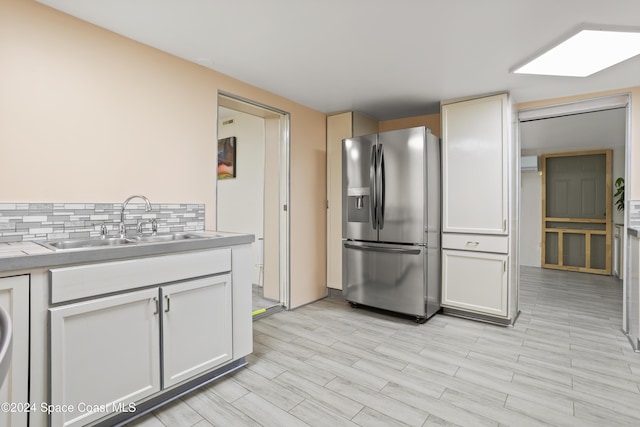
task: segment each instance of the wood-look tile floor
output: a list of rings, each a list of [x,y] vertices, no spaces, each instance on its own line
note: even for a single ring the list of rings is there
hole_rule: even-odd
[[[279,305],[279,301],[271,300],[273,299],[264,298],[263,294],[264,292],[264,288],[257,285],[258,284],[252,284],[252,312],[261,309],[265,309]]]
[[[188,395],[131,424],[137,427],[280,426],[416,426],[447,425],[474,426],[640,426],[640,355],[633,352],[627,339],[622,333],[622,284],[611,277],[524,267],[522,271],[520,291],[520,317],[512,329],[437,314],[422,326],[407,320],[352,308],[339,299],[326,299],[290,312],[282,312],[254,322],[254,353],[248,357],[249,367]]]

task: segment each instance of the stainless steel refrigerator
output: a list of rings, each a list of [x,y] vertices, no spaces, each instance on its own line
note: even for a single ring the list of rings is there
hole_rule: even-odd
[[[423,323],[440,309],[440,258],[441,254],[440,233],[440,141],[424,126],[352,138],[343,140],[342,165],[342,189],[343,205],[342,226],[343,248],[343,294],[352,306],[363,305],[415,316],[415,321]]]

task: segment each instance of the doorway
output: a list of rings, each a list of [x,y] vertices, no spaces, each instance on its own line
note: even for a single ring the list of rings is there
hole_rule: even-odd
[[[252,246],[253,266],[252,276],[253,296],[252,308],[254,320],[289,307],[289,217],[287,208],[289,197],[289,114],[285,112],[226,93],[218,93],[218,177],[216,185],[216,221],[218,230],[254,234],[256,239]]]
[[[542,227],[544,213],[542,207],[542,171],[540,167],[542,156],[564,152],[608,149],[612,151],[612,179],[624,178],[626,182],[626,191],[629,191],[628,173],[629,169],[630,136],[630,94],[619,94],[569,103],[538,107],[518,111],[518,131],[522,157],[538,158],[538,167],[521,168],[520,205],[520,237],[519,241],[521,265],[542,268]],[[628,211],[619,211],[612,206],[610,224],[621,229],[622,244],[619,246],[624,249],[626,245],[626,230],[628,222]],[[624,271],[621,275],[624,299],[626,302],[627,292],[624,268],[617,270],[613,264],[611,271]],[[627,327],[627,312],[625,303],[620,301],[624,331]],[[617,258],[622,259],[621,266],[625,265],[625,253],[617,257],[612,250],[611,263]],[[614,240],[615,236],[610,235],[609,239]],[[577,272],[570,274],[583,275]]]

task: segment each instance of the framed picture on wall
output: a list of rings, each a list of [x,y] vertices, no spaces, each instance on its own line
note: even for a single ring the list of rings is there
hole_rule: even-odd
[[[218,160],[217,175],[218,179],[228,179],[236,177],[236,137],[230,137],[218,140]]]

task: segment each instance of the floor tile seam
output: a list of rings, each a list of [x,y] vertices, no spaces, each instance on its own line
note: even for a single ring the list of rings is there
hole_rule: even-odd
[[[593,350],[588,352],[580,348],[574,350],[571,359],[589,361],[587,360],[600,361],[606,360],[607,363],[611,363],[621,367],[624,366],[628,369],[628,374],[633,375],[632,368],[640,369],[640,358],[636,360],[625,355],[622,348],[620,353],[613,353],[611,354],[604,351]]]
[[[580,402],[586,405],[598,406],[604,409],[609,409],[612,407],[607,405],[612,405],[621,409],[625,409],[629,408],[632,412],[637,412],[637,406],[637,402],[633,402],[632,407],[623,403],[621,403],[619,399],[609,398],[605,396],[592,394],[571,388],[561,392],[557,392],[552,390],[546,390],[547,394],[552,393],[564,398],[569,401],[570,401],[574,407],[576,402]],[[526,385],[529,387],[539,388],[530,385]],[[545,390],[540,389],[543,393]]]
[[[597,382],[597,379],[594,379],[593,377],[600,374],[592,371],[587,372],[581,371],[577,371],[572,368],[562,368],[562,372],[558,373],[567,376],[571,379],[571,385],[574,389],[574,382],[576,378],[578,378],[586,381],[590,381]],[[528,375],[530,374],[527,372],[520,372],[514,371],[515,374]],[[624,380],[625,382],[630,383],[634,383],[634,381]],[[629,392],[629,390],[620,388],[622,389],[619,390]],[[602,383],[603,386],[608,386],[608,384]]]
[[[454,366],[457,366],[456,373],[462,368],[470,369],[471,370],[481,372],[486,372],[486,370],[478,370],[483,367],[478,365],[477,370],[474,362],[473,364],[473,359],[469,359],[466,357],[461,360],[469,362],[464,364],[459,364],[458,362],[439,360],[441,363],[445,363],[450,364]],[[510,369],[505,369],[501,366],[497,364],[492,363],[485,360],[480,361],[484,363],[489,363],[500,370],[505,371],[509,371]],[[513,371],[511,370],[511,377],[513,377]],[[455,372],[454,375],[455,377]]]
[[[409,365],[420,366],[427,368],[430,366],[428,358],[422,358],[417,354],[412,354],[413,356],[417,356],[417,358],[411,358],[411,360],[405,359],[398,359],[404,362],[406,362],[406,366],[401,370],[404,371]],[[435,370],[445,375],[453,376],[453,374],[451,374],[439,370]],[[380,354],[385,355],[389,357],[394,357],[386,353],[380,352]],[[460,367],[456,365],[451,365],[456,367],[456,371]],[[437,362],[441,363],[440,361]]]
[[[624,390],[617,391],[613,390],[609,392],[600,394],[591,393],[587,391],[582,391],[574,388],[573,391],[581,395],[572,400],[575,402],[583,402],[607,408],[611,405],[623,408],[630,408],[635,412],[637,412],[637,405],[638,397],[635,392]],[[634,401],[629,406],[623,401],[627,399]],[[625,396],[630,393],[632,396]]]
[[[528,416],[537,420],[542,424],[540,425],[557,427],[561,426],[574,425],[577,427],[586,427],[583,425],[578,423],[578,421],[573,414],[574,410],[572,405],[571,409],[571,413],[562,412],[556,409],[547,407],[545,408],[547,416],[543,417],[533,417],[530,412],[526,412],[520,408],[516,407],[517,406],[511,407],[506,406],[509,404],[508,399],[505,403],[505,409],[509,410],[513,412],[524,416]],[[547,420],[550,418],[561,418],[565,419],[569,418],[576,423],[574,424],[570,423],[556,424],[558,423],[553,424]],[[522,397],[516,396],[509,396],[519,400],[527,401],[527,399]],[[551,417],[548,416],[550,413]]]
[[[230,401],[226,399],[221,395],[213,390],[205,390],[204,393],[205,395],[209,393],[211,393],[215,395],[221,399],[225,402],[229,404],[231,404],[243,397],[251,392],[251,390],[248,390],[245,386],[241,384],[232,377],[228,379],[233,382],[236,386],[240,387],[247,392]]]
[[[326,406],[319,401],[311,399],[306,398],[298,404],[293,408],[288,411],[291,415],[295,417],[301,421],[307,423],[298,417],[294,414],[292,412],[295,408],[301,405],[305,402],[309,402],[311,404],[319,406],[323,409],[337,417],[341,418],[348,421],[352,421],[355,416],[351,418],[344,417],[344,416],[335,412],[330,408]],[[363,407],[356,413],[360,413],[366,406],[354,401],[354,403],[357,403]]]
[[[237,399],[234,403],[230,404],[237,410],[252,420],[258,425],[265,427],[269,427],[271,426],[266,426],[258,420],[238,407],[236,403],[238,402],[250,394],[253,394],[259,398],[273,405],[274,404],[267,401],[259,395],[251,391],[248,393],[241,397],[243,398]],[[277,408],[277,404],[273,406],[276,406]]]
[[[399,399],[391,395],[384,393],[384,388],[378,393],[385,397],[393,400],[397,402],[408,406],[418,411],[423,415],[426,415],[425,420],[424,418],[423,425],[432,413],[425,409]],[[386,385],[391,385],[393,384],[399,387],[407,388],[403,386],[403,385],[391,382]],[[436,400],[440,400],[439,398],[437,399],[424,395],[424,393],[421,393],[425,397]],[[402,421],[394,417],[391,417],[398,421],[402,423]],[[414,392],[419,393],[421,392],[414,390],[410,390]]]
[[[501,406],[494,406],[495,409],[504,413],[509,414],[506,416],[510,416],[525,417],[529,422],[529,424],[534,423],[538,427],[544,425],[551,427],[555,427],[550,424],[546,423],[541,423],[541,421],[533,417],[529,414],[519,411],[514,408],[509,408],[506,406],[508,397],[510,397],[506,394],[504,400]],[[500,427],[507,427],[515,424],[506,424],[499,420],[492,418],[496,421]],[[465,409],[464,407],[460,406],[455,402],[450,402],[452,404],[461,408],[461,409]],[[477,402],[478,405],[482,403]],[[484,416],[488,418],[490,417]]]
[[[303,399],[302,401],[297,404],[292,408],[291,409],[286,411],[287,413],[295,418],[304,424],[309,425],[306,422],[291,412],[295,409],[295,408],[299,406],[307,400],[308,399]],[[338,414],[333,414],[336,415]]]
[[[368,408],[376,412],[382,413],[384,415],[391,418],[400,423],[408,425],[398,418],[396,418],[395,414],[385,412],[381,410],[376,409],[369,406],[365,403],[354,399],[354,401],[362,405],[363,405],[363,409]],[[375,393],[379,398],[386,399],[391,399],[403,405],[408,406],[414,409],[417,409],[414,406],[396,399],[391,396],[384,394],[380,391]],[[336,390],[335,392],[345,397],[348,397],[341,392]],[[354,384],[347,379],[341,378],[340,379],[349,383]],[[355,383],[357,387],[364,387],[362,384]],[[417,410],[421,412],[426,412],[418,409]],[[428,418],[428,414],[423,422]],[[387,384],[386,383],[385,388]]]
[[[334,376],[330,381],[323,385],[313,383],[314,385],[323,389],[328,393],[334,396],[342,399],[347,400],[351,403],[359,406],[364,407],[367,406],[359,402],[341,394],[334,390],[330,389],[327,385],[336,379],[340,379],[344,381],[350,381],[341,377]],[[303,390],[293,384],[292,387],[298,389],[308,396],[304,398],[304,399],[319,405],[328,410],[332,411],[331,409],[313,395],[304,390]],[[278,381],[286,384],[286,380],[280,380]],[[348,419],[348,418],[343,416],[343,418]],[[362,408],[360,408],[359,413]]]
[[[462,380],[455,376],[451,376],[447,374],[441,372],[433,371],[433,377],[429,379],[435,384],[436,384],[444,389],[441,395],[448,389],[460,393],[468,393],[467,389],[470,387],[472,388],[483,387],[479,385]],[[492,391],[499,395],[505,395],[507,394],[499,390],[492,389]],[[419,367],[413,365],[414,369],[419,369]]]
[[[162,424],[168,427],[171,427],[164,422],[156,413],[157,411],[161,411],[164,409],[169,407],[172,403],[176,403],[180,402],[184,404],[200,418],[200,419],[188,427],[192,427],[199,423],[203,420],[210,422],[211,421],[206,418],[198,411],[194,408],[182,397],[180,397],[167,405],[159,408],[153,411],[154,417],[158,419]]]
[[[242,384],[239,384],[244,388],[250,391],[234,401],[234,403],[252,393],[262,399],[287,412],[287,409],[282,407],[279,405],[273,402],[266,397],[261,394],[259,389],[250,389]],[[254,373],[269,383],[266,388],[272,389],[274,384],[271,384],[271,379],[264,377],[260,373],[254,372]],[[285,387],[279,386],[285,392],[287,391]],[[288,395],[287,393],[283,393],[283,395]]]
[[[542,400],[550,400],[547,398],[550,390],[539,390],[541,393],[532,394],[531,386],[527,384],[522,384],[514,381],[515,377],[510,381],[507,384],[511,391],[504,391],[505,387],[505,384],[499,384],[504,380],[494,379],[499,382],[491,385],[489,385],[485,382],[474,382],[478,380],[474,380],[465,379],[462,381],[470,382],[476,386],[488,388],[495,392],[499,392],[504,393],[519,399],[532,399],[530,398],[540,396],[546,398]],[[553,401],[562,400],[566,403],[572,400],[566,396],[554,392],[558,397]]]
[[[555,410],[555,416],[563,418],[563,422],[556,422],[552,423],[548,420],[539,418],[541,426],[557,427],[561,426],[566,427],[604,427],[603,423],[594,423],[590,420],[581,418],[575,415],[559,413]],[[527,413],[523,412],[516,408],[506,408],[508,409],[522,414],[527,416]],[[576,409],[573,409],[574,414]]]
[[[354,365],[361,361],[367,361],[380,364],[385,364],[379,361],[375,359],[385,360],[390,363],[392,362],[396,362],[403,365],[399,371],[402,371],[408,364],[408,362],[390,357],[385,355],[381,353],[373,352],[373,355],[368,355],[366,354],[361,356],[355,355],[353,356],[360,357],[356,360],[349,366],[355,369],[358,369]],[[388,366],[391,369],[395,369],[394,367]]]
[[[598,370],[590,369],[589,367],[596,363],[595,361],[591,363],[587,363],[586,366],[580,366],[573,363],[585,359],[575,358],[571,358],[571,368],[576,370],[577,372],[586,371],[596,374],[602,374],[611,376],[615,377],[619,377],[622,379],[634,378],[636,377],[640,378],[640,375],[634,374],[628,364],[625,364],[627,371],[623,372],[620,370],[610,369]],[[584,361],[589,362],[588,359]],[[607,363],[604,360],[603,363]]]
[[[570,337],[572,345],[582,345],[586,347],[589,344],[593,344],[598,347],[605,346],[614,350],[623,354],[626,347],[624,344],[628,344],[628,338],[620,331],[618,331],[613,333],[610,337],[604,336],[593,336],[588,338],[582,335],[577,335],[575,334]]]
[[[638,414],[637,406],[629,406],[626,405],[622,407],[618,405],[610,406],[606,406],[603,404],[597,402],[595,403],[578,399],[574,401],[574,406],[577,404],[581,404],[585,406],[585,407],[599,409],[605,412],[609,411],[614,413],[618,416],[632,420],[634,420],[634,424],[628,424],[635,426],[640,425],[640,417]],[[576,413],[576,419],[585,419],[578,413]],[[611,401],[607,403],[618,403],[616,402],[611,402]],[[618,425],[627,425],[625,424],[615,424]],[[635,405],[638,403],[634,402]]]
[[[518,362],[507,362],[500,368],[504,370],[511,371],[511,382],[513,382],[514,377],[516,374],[527,375],[532,375],[532,370],[534,370],[535,366],[529,366],[530,370],[522,367],[522,364],[518,364]],[[567,375],[566,373],[558,372],[558,374],[562,374]],[[476,370],[474,371],[481,372],[485,372]],[[505,365],[508,368],[504,368]],[[550,373],[553,374],[553,372]],[[556,382],[558,381],[553,381]]]
[[[441,398],[444,394],[444,390],[440,397],[436,398],[428,396],[426,396],[441,403],[441,404],[449,407],[453,407],[461,410],[465,412],[481,418],[488,419],[488,417],[478,413],[462,407],[455,405],[455,403],[442,400]],[[427,415],[427,418],[423,421],[426,422],[431,415],[435,416],[439,418],[443,418],[435,413],[434,413],[432,408],[431,410],[415,406],[410,403],[403,402],[402,400],[397,399],[391,395],[385,394],[386,397],[396,400],[396,401],[407,405]]]
[[[369,385],[364,384],[360,382],[353,380],[353,381],[334,371],[330,371],[334,377],[331,381],[327,382],[324,386],[325,387],[330,383],[336,379],[341,379],[348,382],[353,383],[366,388],[378,394],[390,381],[387,379],[379,376],[375,376],[375,378],[385,382],[380,388],[380,390],[377,390]],[[352,369],[356,371],[358,375],[367,375],[373,377],[371,373],[361,370],[356,367],[352,366],[342,365],[346,368]],[[311,365],[318,369],[318,367]],[[359,360],[353,363],[357,363]]]
[[[406,366],[396,374],[390,375],[384,373],[378,377],[387,381],[387,384],[382,388],[386,387],[390,384],[395,384],[399,386],[414,390],[419,393],[423,393],[423,391],[417,388],[414,388],[414,385],[411,381],[417,382],[414,377],[409,374],[405,372]],[[354,368],[366,373],[370,371],[365,370],[360,366],[355,366]],[[446,377],[450,376],[448,374],[440,372],[438,374]],[[446,388],[446,386],[436,382],[439,387]],[[374,361],[370,363],[377,363]]]

